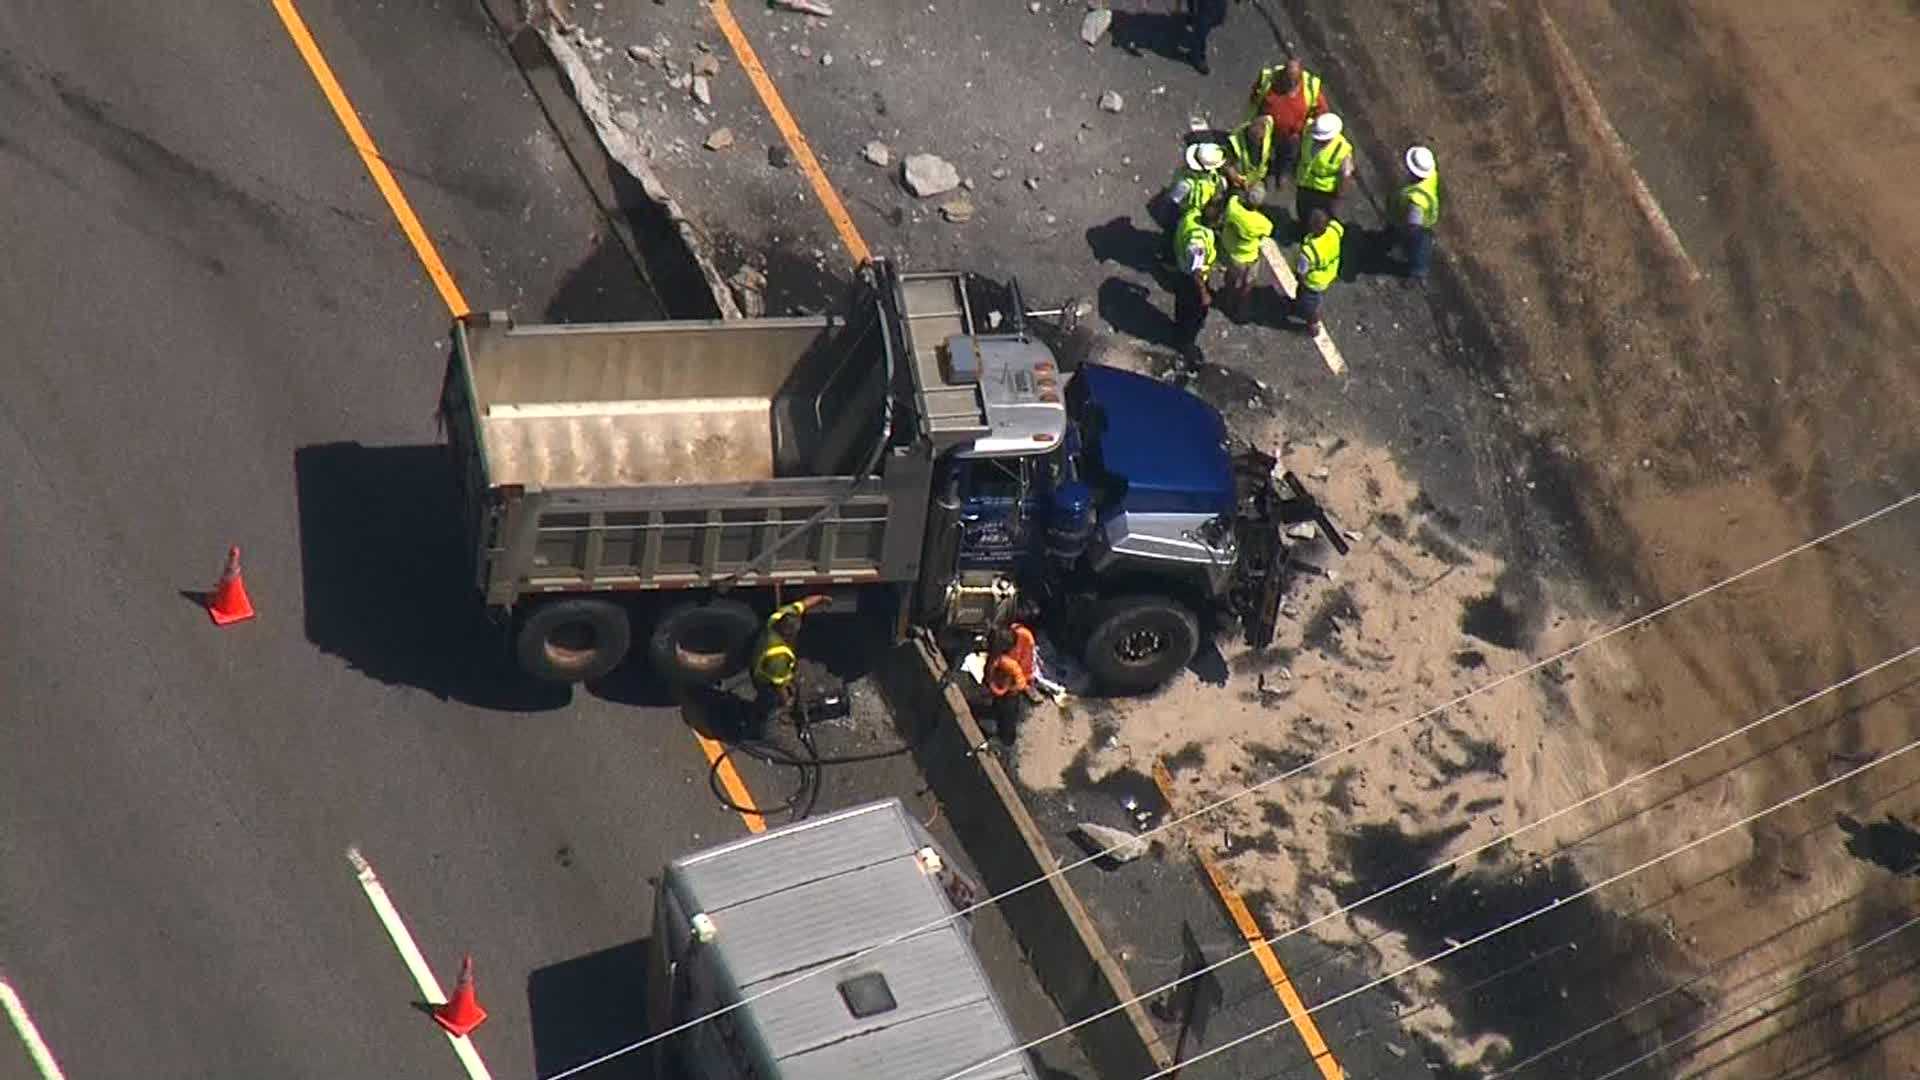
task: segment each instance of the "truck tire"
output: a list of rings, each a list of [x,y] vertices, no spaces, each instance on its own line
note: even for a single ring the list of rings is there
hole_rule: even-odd
[[[1163,685],[1190,662],[1198,650],[1200,635],[1199,620],[1189,608],[1174,599],[1156,595],[1133,595],[1108,598],[1096,610],[1085,642],[1084,663],[1100,689],[1122,695],[1144,693]]]
[[[703,602],[684,603],[667,611],[658,621],[649,639],[648,652],[654,671],[669,680],[684,685],[711,685],[744,670],[764,620],[750,606],[733,599],[710,599]]]
[[[540,604],[521,618],[515,636],[515,654],[520,667],[530,676],[547,681],[568,683],[588,681],[606,675],[625,658],[631,645],[631,626],[627,610],[614,600],[588,597],[570,597]]]

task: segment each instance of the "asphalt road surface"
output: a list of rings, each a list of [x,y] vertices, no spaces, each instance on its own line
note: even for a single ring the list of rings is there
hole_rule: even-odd
[[[515,691],[455,606],[464,597],[434,443],[433,410],[449,317],[269,3],[79,1],[13,4],[0,13],[0,249],[0,474],[5,485],[0,574],[0,970],[69,1076],[458,1076],[458,1068],[343,854],[357,844],[379,873],[443,984],[472,949],[491,1020],[474,1038],[496,1075],[545,1074],[599,1050],[629,1009],[652,873],[676,851],[743,831],[740,820],[704,796],[705,760],[673,713],[580,694],[570,703]],[[477,4],[328,1],[302,11],[471,303],[548,317],[654,314],[652,302],[608,254],[602,222]],[[241,545],[258,620],[218,630],[183,592],[208,587],[230,543]],[[0,1077],[35,1075],[11,1029],[0,1040]]]

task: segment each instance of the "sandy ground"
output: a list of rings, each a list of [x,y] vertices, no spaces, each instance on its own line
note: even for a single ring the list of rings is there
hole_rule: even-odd
[[[1910,602],[1914,514],[1898,515],[1570,660],[1413,725],[1408,719],[1630,615],[1724,577],[1911,489],[1919,335],[1913,318],[1920,225],[1905,179],[1920,162],[1919,18],[1881,6],[1725,2],[1660,16],[1638,5],[1546,5],[1703,280],[1686,288],[1555,62],[1538,4],[1358,4],[1341,16],[1299,10],[1298,25],[1348,51],[1332,71],[1365,77],[1339,91],[1395,138],[1433,142],[1453,164],[1446,243],[1459,294],[1486,318],[1488,354],[1533,430],[1574,461],[1582,577],[1560,581],[1463,543],[1382,446],[1360,438],[1288,444],[1287,462],[1303,474],[1325,466],[1328,505],[1362,540],[1337,573],[1294,596],[1295,618],[1265,655],[1229,650],[1216,677],[1193,674],[1151,700],[1077,707],[1034,728],[1018,762],[1023,781],[1041,789],[1166,759],[1197,802],[1276,775],[1359,739],[1364,745],[1235,803],[1195,835],[1226,855],[1276,928],[1301,924],[1448,856],[1477,847],[1920,641]],[[1899,939],[1851,957],[1846,954],[1909,915],[1905,890],[1834,822],[1913,815],[1915,764],[1905,757],[1744,826],[1743,818],[1907,744],[1916,729],[1910,676],[1897,667],[1537,829],[1459,870],[1311,930],[1390,969],[1597,881],[1660,860],[1594,896],[1585,963],[1576,925],[1528,929],[1499,965],[1439,963],[1405,980],[1410,1024],[1475,1074],[1500,1063],[1602,1072],[1652,1052],[1641,1066],[1704,1075],[1912,1075],[1920,1060]],[[1527,1003],[1557,994],[1566,1015],[1514,1034]],[[1784,91],[1783,71],[1846,71],[1806,95]],[[1671,859],[1668,851],[1737,825]]]

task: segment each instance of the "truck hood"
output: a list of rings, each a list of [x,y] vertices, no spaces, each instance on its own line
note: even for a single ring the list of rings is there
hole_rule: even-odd
[[[1124,481],[1124,494],[1118,507],[1102,507],[1138,513],[1231,513],[1235,506],[1235,491],[1225,423],[1220,413],[1200,398],[1150,377],[1096,364],[1083,364],[1073,376],[1079,390],[1076,414],[1081,421],[1082,438],[1107,476]]]

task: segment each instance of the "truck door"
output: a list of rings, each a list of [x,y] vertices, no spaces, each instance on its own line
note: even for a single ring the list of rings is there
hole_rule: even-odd
[[[1029,458],[979,458],[962,461],[961,541],[958,562],[962,569],[1012,569],[1016,561],[1030,548],[1032,504],[1035,499],[1033,470]]]

